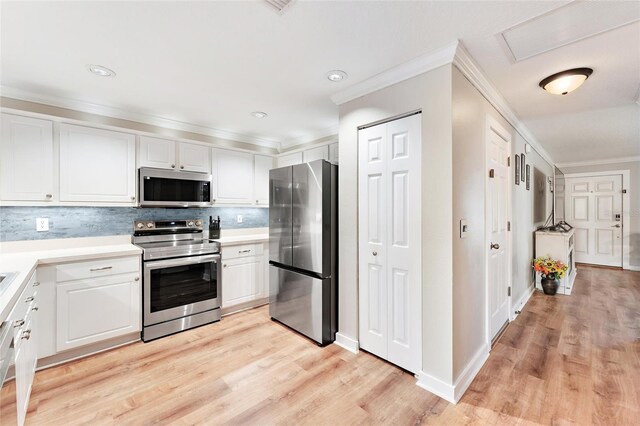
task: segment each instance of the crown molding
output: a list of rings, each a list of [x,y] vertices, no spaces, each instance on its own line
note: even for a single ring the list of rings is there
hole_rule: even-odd
[[[599,165],[614,164],[634,162],[640,162],[640,156],[630,156],[628,157],[613,158],[607,159],[595,160],[585,161],[571,162],[557,163],[556,166],[560,168],[567,167],[575,167],[586,166]]]
[[[339,125],[337,124],[330,127],[314,132],[308,133],[301,137],[280,142],[280,153],[292,149],[301,145],[310,145],[317,143],[331,141],[337,141],[338,139]]]
[[[342,91],[331,96],[332,101],[336,104],[340,105],[355,99],[416,76],[432,70],[444,65],[452,63],[459,41],[456,41],[430,53],[419,56],[409,61],[389,69],[351,86]]]
[[[488,79],[463,45],[462,42],[459,42],[453,59],[453,63],[474,86],[503,116],[516,130],[549,164],[554,165],[554,162],[551,156],[541,145],[512,109],[502,95]]]
[[[233,141],[274,149],[280,152],[280,141],[265,139],[216,128],[184,122],[151,114],[131,111],[119,108],[73,99],[37,94],[33,92],[6,86],[0,86],[0,96],[74,110],[87,113],[122,119],[175,130],[200,134]]]

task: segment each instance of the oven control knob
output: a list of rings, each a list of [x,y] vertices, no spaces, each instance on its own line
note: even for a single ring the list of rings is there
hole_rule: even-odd
[[[153,223],[150,222],[146,224],[147,228],[151,228],[153,227]]]
[[[195,223],[195,225],[199,227],[200,226],[202,225],[202,222],[199,220],[198,219]]]
[[[190,221],[186,224],[189,226],[194,226],[194,222],[192,221]]]
[[[137,229],[138,228],[140,229],[144,227],[144,224],[142,223],[138,223],[137,225]]]

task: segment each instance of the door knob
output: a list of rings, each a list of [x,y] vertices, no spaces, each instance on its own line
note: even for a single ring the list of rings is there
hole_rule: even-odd
[[[499,244],[495,243],[491,243],[490,248],[492,249],[496,249],[496,250],[500,248]]]
[[[619,224],[615,224],[617,225],[613,225],[612,227],[620,228],[622,226]]]
[[[377,256],[378,253],[375,251],[372,252],[373,256]]]
[[[182,166],[181,164],[180,169],[184,169],[185,168],[183,164]]]

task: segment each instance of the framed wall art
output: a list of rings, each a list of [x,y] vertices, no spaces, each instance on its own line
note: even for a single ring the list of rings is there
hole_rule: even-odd
[[[514,170],[515,168],[515,184],[518,185],[519,185],[520,181],[520,158],[518,154],[516,154],[514,163],[515,165]]]
[[[521,179],[524,183],[526,177],[525,174],[525,166],[526,164],[525,155],[523,152],[520,157],[521,161],[520,169],[521,173]]]

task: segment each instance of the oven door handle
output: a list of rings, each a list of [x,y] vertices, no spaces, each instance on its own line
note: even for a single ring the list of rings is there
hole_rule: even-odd
[[[220,261],[220,257],[219,253],[214,255],[198,256],[191,257],[187,257],[176,259],[161,260],[155,261],[148,261],[144,262],[144,269],[156,269],[168,267],[189,265],[203,263],[214,262],[218,263]]]

